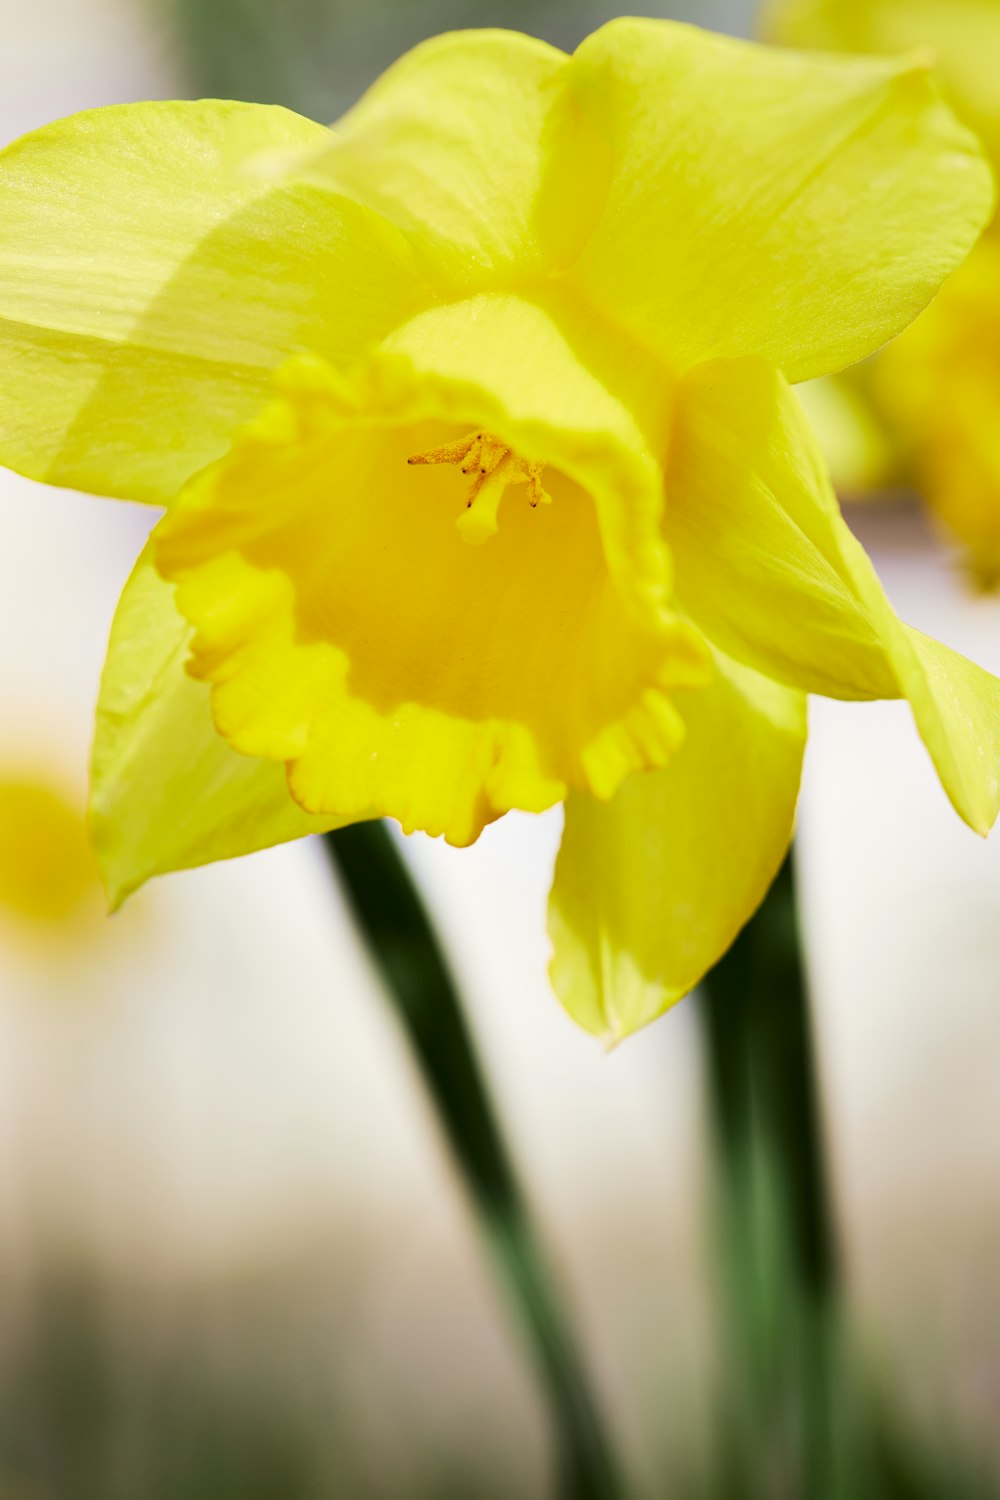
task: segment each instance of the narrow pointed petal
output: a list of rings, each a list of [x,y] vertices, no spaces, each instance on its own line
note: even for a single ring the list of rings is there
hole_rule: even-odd
[[[723,953],[759,904],[778,869],[791,839],[806,732],[805,696],[720,656],[714,684],[683,696],[686,742],[664,769],[631,776],[608,804],[577,795],[567,801],[565,829],[551,899],[549,924],[554,950],[550,974],[558,997],[576,1021],[611,1044],[652,1021],[691,990]]]
[[[902,623],[886,599],[871,562],[843,520],[817,444],[796,397],[779,372],[757,360],[713,362],[690,371],[678,388],[667,473],[666,531],[675,560],[678,596],[707,635],[728,652],[780,681],[805,690],[843,698],[906,697],[944,787],[959,814],[979,833],[989,831],[1000,807],[1000,681]]]
[[[166,504],[187,477],[223,452],[233,428],[260,407],[275,367],[306,342],[336,364],[348,364],[426,297],[399,232],[368,209],[306,185],[270,181],[248,167],[265,147],[312,148],[329,137],[325,129],[280,108],[203,101],[115,106],[71,117],[23,137],[0,154],[0,462],[36,479],[110,495]]]
[[[973,830],[985,837],[990,832],[1000,810],[1000,680],[954,651],[909,626],[899,626],[891,653],[902,693],[909,700],[916,724],[953,806]],[[870,572],[870,596],[874,600],[881,591],[867,558],[863,559]]]
[[[992,211],[992,177],[975,140],[940,101],[926,59],[849,59],[771,50],[668,22],[628,19],[610,23],[584,42],[573,59],[573,90],[582,112],[613,147],[613,171],[603,215],[571,275],[601,309],[609,310],[682,369],[699,360],[757,354],[775,361],[792,381],[832,372],[871,353],[915,317],[968,252]]]
[[[91,832],[102,876],[112,909],[152,876],[229,858],[338,825],[335,819],[310,817],[290,798],[282,766],[237,755],[212,726],[208,690],[183,671],[191,630],[174,607],[173,589],[158,576],[146,548],[126,586],[115,617],[101,686],[92,761],[90,813]]]

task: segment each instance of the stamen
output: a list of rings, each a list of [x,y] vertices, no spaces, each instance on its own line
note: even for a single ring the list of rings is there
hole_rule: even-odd
[[[544,464],[536,461],[526,465],[526,475],[529,497],[529,503],[534,509],[540,502],[547,505],[552,503],[552,498],[541,484],[541,475],[544,469]]]
[[[523,460],[498,437],[480,430],[469,434],[453,443],[408,456],[407,464],[457,464],[463,474],[474,477],[467,497],[465,512],[458,518],[457,526],[464,539],[473,544],[481,543],[497,532],[499,503],[508,485],[526,482],[530,507],[551,503],[551,497],[540,481],[545,466],[542,462]]]
[[[454,443],[409,456],[407,462],[411,465],[421,464],[462,463],[466,458],[475,443],[482,441],[482,434],[474,433]]]

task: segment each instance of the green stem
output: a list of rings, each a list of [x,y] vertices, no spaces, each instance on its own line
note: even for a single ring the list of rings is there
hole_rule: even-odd
[[[837,1254],[822,1138],[818,1082],[815,1068],[810,1012],[799,932],[792,861],[789,855],[758,912],[704,982],[704,1010],[711,1100],[722,1150],[728,1158],[739,1158],[743,1144],[756,1127],[765,1129],[777,1153],[792,1240],[794,1262],[805,1286],[817,1297],[833,1296],[838,1284]]]
[[[538,1240],[480,1069],[453,979],[418,894],[386,825],[370,821],[327,834],[323,838],[356,920],[380,972],[478,1216],[489,1247],[519,1317],[546,1394],[559,1447],[563,1494],[567,1500],[615,1500],[624,1493],[604,1428],[552,1274]]]
[[[727,1349],[730,1359],[729,1416],[738,1439],[734,1447],[735,1468],[724,1481],[726,1494],[754,1496],[775,1483],[816,1500],[837,1493],[840,1466],[835,1443],[839,1389],[839,1268],[822,1140],[821,1117],[807,991],[798,927],[792,866],[789,856],[760,909],[704,983],[702,1004],[709,1092],[719,1164],[721,1261],[726,1281]]]

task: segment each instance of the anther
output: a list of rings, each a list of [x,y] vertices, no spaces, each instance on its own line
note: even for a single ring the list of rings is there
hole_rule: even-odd
[[[540,481],[545,465],[539,461],[521,459],[500,438],[479,429],[455,442],[409,456],[408,464],[457,464],[465,476],[474,476],[465,503],[465,513],[458,520],[459,531],[468,542],[480,543],[496,532],[499,503],[508,485],[518,483],[527,484],[529,506],[534,509],[540,504],[551,504],[551,497]]]

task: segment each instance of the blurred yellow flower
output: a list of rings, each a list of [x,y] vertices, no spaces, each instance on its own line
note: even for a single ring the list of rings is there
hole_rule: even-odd
[[[980,588],[1000,587],[1000,227],[993,225],[926,311],[881,357],[864,389],[874,415],[861,416],[849,438],[835,411],[828,425],[821,410],[819,428],[838,483],[848,494],[860,484],[878,485],[889,468],[872,433],[872,420],[881,420],[885,440],[894,447],[896,475],[910,476],[949,535],[961,545],[968,574]],[[771,0],[764,8],[764,32],[788,45],[884,53],[924,45],[934,52],[956,111],[980,133],[995,165],[1000,163],[1000,6],[993,0]]]
[[[791,386],[861,359],[909,323],[967,251],[992,208],[992,183],[974,140],[940,101],[922,61],[808,59],[661,22],[630,20],[600,29],[571,56],[512,32],[463,32],[431,40],[395,64],[333,132],[278,109],[219,103],[137,105],[91,112],[32,134],[1,156],[0,457],[51,482],[169,506],[120,601],[103,679],[93,764],[92,820],[105,881],[115,903],[148,877],[380,813],[463,844],[505,811],[566,804],[566,833],[553,893],[554,985],[589,1030],[618,1038],[651,1019],[692,987],[761,900],[791,838],[809,691],[850,698],[905,697],[958,813],[985,833],[1000,803],[1000,683],[898,621],[840,512]]]
[[[33,923],[59,925],[73,918],[95,893],[97,876],[82,814],[51,787],[32,778],[0,777],[0,907]]]
[[[873,375],[873,395],[896,437],[902,458],[937,516],[963,548],[967,570],[974,583],[987,591],[1000,587],[1000,233],[994,228],[978,243],[965,265],[948,281],[934,304],[878,359]]]
[[[928,48],[944,79],[952,103],[979,135],[994,161],[1000,160],[1000,93],[996,65],[1000,52],[1000,9],[995,0],[764,0],[762,11],[764,33],[788,46],[880,55],[890,55]]]
[[[797,392],[811,426],[819,441],[838,494],[852,502],[874,497],[893,484],[898,472],[898,457],[873,403],[869,388],[871,370],[878,364],[875,360],[837,376],[826,377],[798,386]]]

